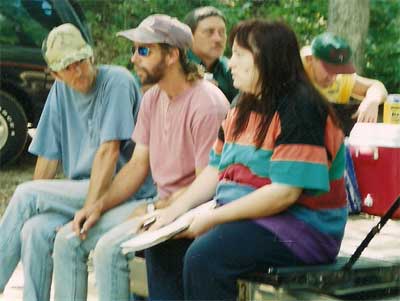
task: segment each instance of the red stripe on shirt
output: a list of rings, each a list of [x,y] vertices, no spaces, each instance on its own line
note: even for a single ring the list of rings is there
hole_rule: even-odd
[[[271,179],[267,178],[260,177],[252,173],[249,168],[241,164],[233,164],[226,169],[220,173],[219,178],[220,182],[222,180],[232,181],[237,183],[242,184],[248,185],[252,187],[257,188],[264,186],[271,183]]]
[[[323,209],[332,209],[344,207],[347,203],[346,198],[344,179],[343,178],[330,182],[330,189],[329,193],[324,194],[320,196],[310,196],[302,193],[300,197],[297,201],[297,203],[305,206],[309,208],[314,210]]]

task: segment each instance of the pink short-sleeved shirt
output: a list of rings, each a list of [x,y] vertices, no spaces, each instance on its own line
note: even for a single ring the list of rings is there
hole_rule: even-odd
[[[160,199],[166,197],[183,187],[190,184],[195,178],[195,170],[204,168],[208,163],[209,152],[217,136],[218,130],[229,109],[229,104],[223,93],[213,84],[205,80],[198,80],[193,86],[177,96],[174,100],[170,100],[167,94],[156,85],[144,94],[140,109],[138,118],[132,138],[138,144],[149,146],[151,172],[157,187]]]

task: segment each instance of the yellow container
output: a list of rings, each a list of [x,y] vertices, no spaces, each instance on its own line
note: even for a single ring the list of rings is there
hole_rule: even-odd
[[[400,94],[389,94],[386,101],[384,104],[384,108],[383,121],[385,123],[396,124],[400,124]]]

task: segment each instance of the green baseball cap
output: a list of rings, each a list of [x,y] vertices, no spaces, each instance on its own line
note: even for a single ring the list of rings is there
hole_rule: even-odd
[[[351,60],[352,51],[349,45],[345,40],[340,37],[328,32],[319,35],[314,38],[311,44],[311,51],[312,55],[320,59],[324,67],[328,73],[335,74],[350,74],[355,73],[355,68]]]
[[[50,69],[56,72],[66,68],[68,66],[73,63],[93,56],[93,51],[91,46],[84,40],[80,31],[73,25],[69,23],[66,23],[52,29],[45,40],[43,41],[42,48],[43,56]]]

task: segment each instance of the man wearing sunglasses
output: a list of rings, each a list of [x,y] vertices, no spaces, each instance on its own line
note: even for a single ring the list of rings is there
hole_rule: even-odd
[[[54,239],[58,229],[72,219],[78,210],[92,205],[108,187],[112,180],[113,176],[130,157],[133,145],[130,137],[139,107],[140,95],[137,84],[129,72],[121,67],[109,66],[95,66],[93,62],[93,52],[91,46],[86,43],[78,29],[71,24],[63,24],[51,31],[43,44],[43,53],[48,66],[56,80],[49,94],[34,138],[28,150],[38,157],[32,181],[24,183],[18,186],[0,222],[0,292],[2,291],[21,258],[24,270],[24,300],[31,301],[37,300],[44,301],[49,300],[53,266],[52,254]],[[136,195],[107,214],[89,234],[93,237],[97,237],[127,217],[132,210],[139,204],[138,200],[154,197],[155,191],[150,177]],[[67,179],[55,180],[58,164],[61,163],[64,175]],[[65,231],[73,232],[70,226],[65,226]]]
[[[229,108],[229,104],[223,93],[213,84],[203,79],[197,65],[187,59],[186,53],[192,44],[192,34],[189,27],[175,19],[165,15],[151,15],[142,21],[138,27],[117,33],[132,41],[134,46],[131,60],[142,83],[153,86],[144,94],[137,121],[132,138],[137,144],[130,160],[116,176],[107,192],[94,204],[97,204],[73,223],[78,235],[80,230],[89,231],[86,239],[79,243],[67,239],[68,231],[62,230],[57,236],[55,244],[55,300],[81,300],[86,298],[86,260],[90,249],[95,247],[94,262],[99,300],[129,300],[129,271],[128,258],[122,254],[120,244],[133,236],[134,219],[127,220],[107,233],[97,243],[91,236],[91,227],[98,224],[108,214],[108,210],[125,201],[128,197],[136,192],[150,170],[158,190],[158,201],[148,208],[160,208],[174,201],[195,178],[198,173],[207,165],[209,152],[217,135],[218,129]],[[177,256],[168,256],[161,263],[148,266],[151,299],[169,299],[169,290],[176,292],[180,287],[181,279],[165,279],[155,282],[155,277],[162,277],[170,267],[180,269],[182,264],[176,260]],[[171,255],[189,242],[180,240],[177,245],[168,249]],[[146,257],[150,262],[159,255],[146,252]]]

